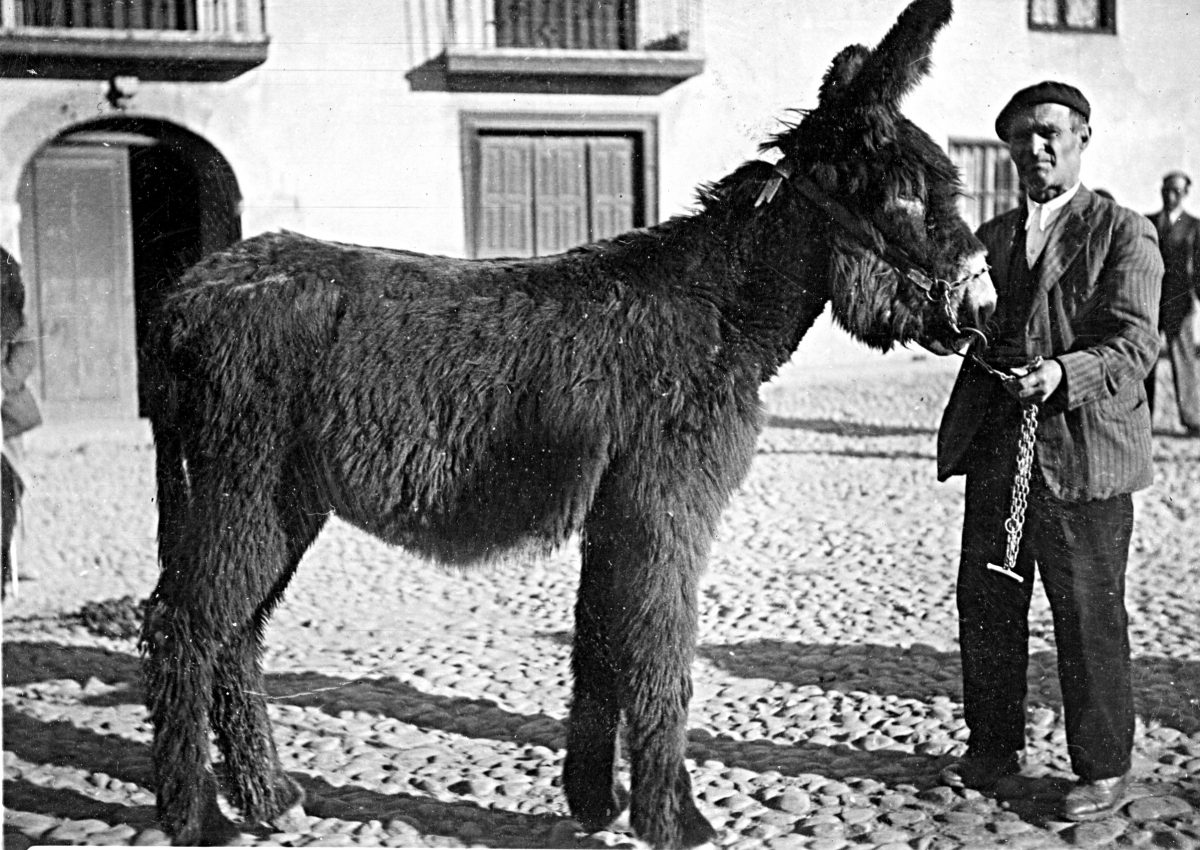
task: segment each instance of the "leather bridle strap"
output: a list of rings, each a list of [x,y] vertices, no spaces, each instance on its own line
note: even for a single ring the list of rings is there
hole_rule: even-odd
[[[783,182],[792,184],[805,199],[820,209],[842,229],[865,249],[875,254],[903,275],[905,279],[921,290],[932,300],[947,299],[951,291],[967,284],[979,275],[970,276],[954,281],[941,280],[927,272],[903,250],[888,243],[878,229],[848,209],[805,176],[794,174],[790,163],[783,159],[773,167],[775,172],[761,191],[754,206],[759,206],[772,200]]]

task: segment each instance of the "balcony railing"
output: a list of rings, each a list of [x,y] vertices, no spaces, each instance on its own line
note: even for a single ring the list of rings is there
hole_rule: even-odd
[[[152,79],[191,80],[222,80],[231,78],[266,61],[267,41],[262,0],[0,0],[0,76],[32,76],[78,78],[103,78],[120,74]]]
[[[550,0],[495,0],[496,45],[508,47],[627,50],[636,46],[636,23],[635,4],[630,0]]]
[[[446,0],[450,44],[464,49],[481,48],[640,50],[687,51],[699,24],[699,0]]]
[[[442,0],[445,4],[444,58],[448,84],[451,89],[496,90],[577,91],[628,93],[657,93],[700,72],[704,64],[699,52],[700,0]]]

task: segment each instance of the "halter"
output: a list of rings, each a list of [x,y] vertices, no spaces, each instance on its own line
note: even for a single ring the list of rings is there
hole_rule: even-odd
[[[804,198],[819,208],[862,247],[882,260],[913,286],[920,290],[930,301],[941,302],[952,330],[957,333],[969,331],[979,336],[986,347],[986,336],[974,329],[960,329],[954,311],[950,307],[950,299],[953,293],[977,279],[987,272],[986,268],[957,280],[949,281],[928,273],[905,251],[887,242],[879,230],[852,213],[842,204],[805,176],[794,174],[792,166],[785,158],[774,165],[774,173],[764,186],[755,202],[756,207],[772,201],[784,181],[790,182]]]
[[[782,159],[774,168],[775,172],[761,191],[755,203],[756,207],[771,201],[785,180],[790,180],[804,197],[823,211],[861,246],[881,259],[933,301],[941,301],[950,325],[956,333],[973,335],[974,339],[964,355],[988,373],[1004,382],[1016,380],[1019,374],[999,370],[987,363],[976,349],[987,349],[988,339],[984,332],[974,328],[960,328],[950,304],[950,294],[986,273],[987,269],[954,281],[948,281],[926,273],[905,251],[887,243],[878,229],[853,214],[806,177],[793,175],[791,165]],[[1004,562],[1000,564],[987,563],[987,569],[1004,575],[1020,583],[1024,579],[1015,569],[1024,525],[1038,423],[1039,404],[1025,404],[1022,411],[1022,424],[1017,447],[1017,465],[1011,495],[1009,517],[1005,520],[1006,548]],[[1034,369],[1042,362],[1039,356],[1027,368]]]

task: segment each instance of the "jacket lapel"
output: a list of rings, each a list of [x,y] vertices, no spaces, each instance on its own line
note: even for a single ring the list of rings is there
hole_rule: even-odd
[[[1198,222],[1197,219],[1186,212],[1182,212],[1180,216],[1179,223],[1185,232],[1193,232]]]
[[[1081,186],[1051,229],[1039,263],[1038,291],[1047,291],[1061,281],[1064,272],[1076,259],[1088,241],[1090,227],[1083,213],[1090,203],[1091,193]]]

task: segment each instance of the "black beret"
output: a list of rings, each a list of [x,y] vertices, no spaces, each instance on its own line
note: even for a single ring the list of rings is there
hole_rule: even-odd
[[[1085,120],[1090,119],[1090,105],[1085,96],[1076,88],[1064,83],[1053,81],[1044,81],[1023,89],[1015,93],[996,118],[995,127],[997,135],[1006,142],[1008,125],[1017,112],[1026,107],[1042,103],[1056,103],[1064,105],[1082,114]]]

